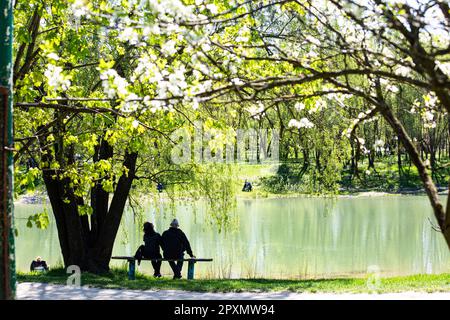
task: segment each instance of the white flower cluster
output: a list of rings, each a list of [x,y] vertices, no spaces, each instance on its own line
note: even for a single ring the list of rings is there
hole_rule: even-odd
[[[86,0],[76,0],[72,3],[71,7],[71,11],[77,19],[83,16],[89,17],[90,13],[90,11],[88,7],[88,1]]]
[[[302,128],[310,128],[314,127],[314,125],[311,121],[306,118],[301,118],[299,121],[295,119],[291,119],[288,124],[289,127],[295,127],[299,129]]]
[[[311,114],[314,113],[319,112],[325,108],[327,107],[327,105],[326,101],[320,98],[318,99],[317,99],[315,104],[313,108],[309,109],[309,113]]]
[[[326,96],[331,100],[333,100],[335,101],[342,106],[345,106],[345,101],[351,98],[352,98],[352,96],[351,94],[337,93],[331,93]]]
[[[398,87],[392,84],[389,80],[381,78],[380,80],[380,84],[388,91],[394,93],[394,94],[399,92],[399,91]],[[371,84],[374,85],[374,83]]]
[[[231,81],[234,85],[239,86],[241,86],[245,84],[240,78],[236,77],[236,78],[231,79]]]
[[[52,64],[48,64],[46,72],[45,70],[44,75],[47,78],[49,87],[54,90],[68,90],[71,84],[71,82],[68,78],[68,77],[63,74],[63,68]]]
[[[436,61],[436,64],[444,74],[448,77],[450,77],[450,62],[445,62],[445,63],[438,61]]]
[[[422,118],[424,121],[425,122],[424,125],[425,128],[434,128],[436,127],[436,123],[434,120],[434,115],[432,111],[428,110],[429,111],[425,111],[422,115]]]
[[[119,32],[118,40],[124,42],[128,42],[133,45],[135,45],[139,43],[140,41],[140,37],[138,33],[135,28],[134,28],[130,26],[125,28]]]
[[[167,56],[173,56],[177,51],[176,45],[176,41],[174,40],[169,40],[162,45],[161,48],[162,53],[166,55]]]
[[[239,30],[238,35],[235,40],[236,42],[241,43],[245,43],[249,41],[250,37],[250,30],[249,28],[244,26],[244,27]]]
[[[128,98],[129,94],[128,88],[129,84],[127,80],[118,75],[117,71],[113,69],[109,69],[101,73],[100,78],[102,81],[104,91],[110,99],[115,98],[117,94],[121,98]]]
[[[253,105],[249,107],[246,108],[246,110],[250,113],[251,117],[259,119],[264,115],[265,106],[261,103],[258,103],[258,105]]]
[[[211,80],[208,80],[200,82],[199,83],[193,86],[192,87],[190,94],[192,95],[196,95],[209,91],[212,87],[213,83]]]
[[[400,66],[395,69],[394,73],[397,75],[406,77],[411,75],[412,69],[406,66]]]
[[[306,36],[305,39],[306,43],[308,43],[312,44],[316,46],[320,46],[321,45],[321,41],[318,39],[310,35]]]
[[[165,101],[151,99],[149,96],[145,96],[143,102],[146,107],[153,113],[155,113],[158,111],[173,111],[173,107],[172,105],[168,105]]]
[[[296,110],[300,112],[301,111],[305,109],[305,104],[300,102],[297,102],[294,107],[295,107]]]
[[[431,92],[431,93],[423,96],[424,106],[417,100],[415,100],[411,109],[410,108],[410,112],[414,114],[418,108],[418,110],[424,123],[424,128],[435,128],[436,124],[434,114],[437,108],[438,100],[435,94]]]
[[[153,11],[158,14],[160,20],[169,21],[173,19],[177,21],[183,21],[196,18],[193,12],[193,6],[186,6],[182,1],[178,0],[143,0],[144,2],[148,2]]]
[[[360,123],[365,123],[373,121],[374,121],[378,118],[375,116],[369,117],[370,113],[376,108],[372,106],[372,107],[367,110],[364,112],[360,112],[357,117],[357,118],[353,120],[351,125],[346,129],[342,132],[343,137],[345,135],[348,139],[349,137],[350,139],[352,130]]]
[[[355,142],[359,143],[360,149],[363,153],[364,154],[370,154],[370,150],[365,147],[365,139],[361,138],[355,138]]]
[[[172,72],[168,72],[167,70],[163,70],[162,75],[166,80],[160,80],[157,84],[157,97],[161,99],[165,99],[169,97],[169,93],[175,96],[180,96],[184,95],[184,91],[188,86],[185,79],[185,68],[186,67],[182,66]]]
[[[154,62],[157,58],[153,55],[142,55],[138,60],[137,66],[134,71],[133,75],[131,79],[133,82],[138,79],[141,80],[149,80],[152,82],[158,82],[163,78],[160,74],[158,66]]]
[[[123,112],[130,113],[136,111],[139,107],[139,98],[136,94],[132,93],[130,93],[122,104],[120,108]]]

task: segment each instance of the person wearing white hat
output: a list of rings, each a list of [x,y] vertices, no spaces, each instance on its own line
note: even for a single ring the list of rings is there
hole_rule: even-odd
[[[47,271],[49,270],[49,266],[48,268],[46,261],[42,260],[43,259],[39,256],[35,258],[37,259],[35,260],[33,260],[30,266],[30,271]]]
[[[183,259],[185,250],[191,258],[195,258],[192,252],[190,244],[186,236],[183,231],[179,227],[179,223],[177,219],[173,219],[168,230],[164,231],[162,235],[162,242],[163,254],[165,259]],[[174,273],[173,279],[181,279],[181,272],[183,264],[183,261],[168,261]]]

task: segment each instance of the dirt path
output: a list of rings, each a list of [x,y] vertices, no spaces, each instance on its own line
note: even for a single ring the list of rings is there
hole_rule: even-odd
[[[131,300],[135,300],[139,299],[148,300],[170,300],[174,299],[183,300],[235,300],[239,299],[246,300],[345,300],[419,300],[427,299],[438,300],[450,300],[450,292],[439,292],[435,293],[417,292],[411,292],[380,294],[344,294],[322,293],[304,293],[282,292],[252,293],[253,292],[233,293],[212,293],[194,292],[175,290],[149,290],[143,291],[137,290],[103,289],[84,287],[76,287],[38,283],[20,283],[17,288],[17,299],[28,300]]]

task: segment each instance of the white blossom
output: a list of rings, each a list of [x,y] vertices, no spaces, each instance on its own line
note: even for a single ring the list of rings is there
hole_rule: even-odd
[[[244,82],[240,79],[236,77],[236,78],[231,79],[231,81],[234,85],[239,86],[244,85]]]
[[[49,53],[47,56],[49,59],[57,61],[61,59],[60,58],[56,53]]]
[[[295,105],[295,109],[298,111],[300,111],[305,109],[305,104],[300,102],[297,102]]]
[[[309,35],[304,39],[308,40],[306,41],[309,42],[313,44],[313,45],[320,46],[321,44],[320,40],[319,40],[316,38],[310,35]]]
[[[389,85],[386,86],[386,88],[387,90],[392,92],[393,93],[398,93],[399,90],[397,86],[389,84]]]
[[[193,110],[197,110],[199,107],[199,103],[197,99],[193,99],[192,106]]]
[[[214,4],[207,4],[206,7],[211,13],[215,15],[216,14],[218,13],[218,9],[216,5]]]
[[[164,54],[168,56],[170,56],[174,55],[177,51],[176,47],[176,43],[174,40],[170,40],[163,44],[161,49]]]
[[[309,110],[310,115],[311,114],[316,112],[320,112],[322,109],[326,107],[326,101],[325,101],[322,99],[317,99],[314,107]]]
[[[58,89],[66,90],[70,87],[71,83],[69,79],[63,74],[63,68],[52,64],[49,64],[46,71],[44,72],[44,76],[47,78],[49,87],[55,90],[60,90]]]
[[[404,66],[400,66],[396,68],[394,72],[396,75],[403,76],[405,77],[410,75],[412,71],[409,67]]]
[[[74,16],[78,18],[79,18],[83,16],[89,16],[89,10],[87,5],[88,3],[88,1],[84,0],[75,0],[71,7],[71,12],[73,12]]]
[[[253,105],[245,109],[251,114],[252,117],[256,117],[260,118],[263,114],[264,109],[265,109],[263,104],[261,103],[260,103],[256,106],[257,105]]]
[[[138,103],[139,98],[136,94],[132,93],[128,95],[128,96],[124,102],[121,107],[121,110],[124,112],[133,112],[137,110],[139,106],[139,101]]]
[[[109,98],[115,98],[116,94],[120,97],[125,97],[129,95],[128,88],[129,84],[127,80],[118,75],[117,71],[113,69],[108,69],[101,73],[100,78],[102,80],[102,84],[105,92]]]
[[[424,119],[428,121],[433,121],[434,117],[434,114],[430,111],[426,111],[424,114]]]
[[[439,61],[436,61],[437,68],[438,66],[444,74],[448,76],[446,77],[450,77],[450,62],[447,62],[443,63]]]
[[[289,127],[304,128],[310,128],[314,127],[314,124],[306,118],[301,118],[299,121],[295,119],[291,119],[288,124]]]
[[[120,32],[118,37],[119,41],[125,42],[129,42],[129,43],[134,45],[138,43],[139,41],[139,36],[135,29],[132,27],[128,27],[126,28]]]

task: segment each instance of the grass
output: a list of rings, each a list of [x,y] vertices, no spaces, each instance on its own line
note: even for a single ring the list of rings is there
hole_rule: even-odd
[[[101,276],[83,272],[81,279],[81,285],[102,288],[119,289],[154,290],[173,289],[203,292],[257,292],[280,291],[305,292],[316,293],[320,292],[349,293],[374,292],[368,287],[366,278],[348,278],[326,279],[300,280],[256,279],[210,279],[188,280],[174,280],[167,278],[155,279],[149,276],[141,274],[136,274],[136,280],[132,281],[128,280],[126,270],[122,269],[112,269],[110,273]],[[450,292],[450,274],[439,274],[437,275],[421,275],[381,278],[374,291],[379,293],[412,291],[435,292]],[[62,269],[56,269],[45,273],[18,273],[17,277],[19,282],[33,282],[59,284],[66,284],[68,274]]]
[[[375,170],[372,169],[368,170],[368,160],[363,160],[358,163],[359,171],[359,176],[355,177],[349,168],[344,168],[341,172],[341,180],[336,182],[339,189],[338,194],[347,195],[370,191],[380,192],[399,193],[405,192],[409,193],[413,192],[425,194],[422,190],[423,186],[416,167],[403,159],[403,167],[400,175],[398,168],[396,155],[379,159],[375,164]],[[308,170],[302,174],[302,163],[294,161],[285,161],[277,170],[277,166],[261,165],[239,165],[238,172],[239,187],[242,187],[244,179],[249,179],[253,184],[254,188],[253,192],[249,194],[238,192],[240,197],[249,198],[266,198],[283,196],[316,194],[321,191],[310,185],[310,173]],[[446,158],[438,163],[438,167],[434,173],[433,178],[438,185],[447,187],[446,177],[450,174],[450,169],[440,164],[448,163],[449,159]],[[313,166],[311,163],[309,170],[312,170]]]

